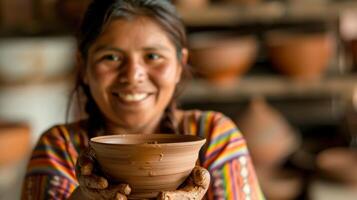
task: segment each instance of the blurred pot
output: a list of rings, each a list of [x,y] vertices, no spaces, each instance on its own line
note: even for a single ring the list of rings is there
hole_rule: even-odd
[[[209,1],[207,0],[173,0],[173,3],[180,9],[189,10],[196,9],[200,9],[206,7],[209,3]]]
[[[4,38],[0,40],[0,82],[20,82],[25,83],[47,79],[59,76],[67,76],[74,68],[76,46],[73,38],[69,37],[59,37],[57,38]]]
[[[272,32],[267,34],[266,41],[268,54],[274,67],[281,72],[295,79],[302,80],[312,80],[317,79],[322,76],[322,74],[328,66],[330,59],[333,55],[334,49],[334,39],[331,34],[325,33],[303,33],[281,32]]]
[[[277,167],[293,152],[298,148],[300,141],[293,129],[282,115],[276,110],[267,104],[265,100],[261,98],[254,98],[246,110],[237,121],[238,126],[244,135],[246,139],[249,151],[250,151],[254,164],[258,167],[262,167],[267,169],[271,169]]]
[[[226,3],[231,3],[243,5],[254,5],[261,2],[261,0],[221,0]]]
[[[296,199],[301,193],[303,189],[303,178],[300,173],[296,172],[297,171],[281,170],[281,169],[273,171],[262,171],[258,169],[257,171],[257,175],[262,188],[263,192],[267,199],[276,200],[289,200]]]
[[[356,168],[357,164],[357,149],[350,149],[346,147],[333,147],[335,148],[330,148],[323,151],[318,154],[317,159],[317,167],[321,175],[327,178],[337,181],[352,185],[357,186],[357,172]]]
[[[224,84],[228,84],[235,80],[238,77],[244,74],[252,65],[255,60],[257,52],[257,43],[256,38],[249,36],[239,36],[230,34],[210,33],[198,33],[190,36],[190,63],[193,67],[195,72],[213,83]]]
[[[0,122],[0,152],[2,152],[0,155],[0,166],[4,166],[13,164],[18,162],[22,159],[29,153],[30,149],[30,129],[28,125],[20,123],[16,123]]]

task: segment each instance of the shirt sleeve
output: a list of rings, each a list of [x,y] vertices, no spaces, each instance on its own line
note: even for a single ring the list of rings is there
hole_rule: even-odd
[[[49,200],[54,200],[67,199],[78,184],[75,175],[75,162],[78,156],[77,152],[70,141],[70,136],[68,130],[62,126],[57,126],[52,128],[41,136],[31,155],[22,189],[21,200],[40,200],[44,199]]]
[[[265,199],[260,188],[252,162],[244,138],[232,120],[220,113],[210,112],[206,112],[201,115],[199,130],[198,131],[199,135],[206,137],[207,141],[205,148],[200,158],[202,166],[208,169],[211,174],[211,185],[207,194],[207,198],[211,200],[263,200]]]

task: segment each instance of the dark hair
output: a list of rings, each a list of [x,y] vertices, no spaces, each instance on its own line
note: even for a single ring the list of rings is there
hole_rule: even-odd
[[[182,21],[176,11],[175,7],[167,0],[93,0],[84,15],[80,29],[77,36],[79,52],[85,62],[86,62],[88,55],[88,50],[102,32],[106,25],[113,19],[125,19],[129,20],[133,18],[142,16],[147,17],[155,21],[166,33],[168,37],[175,46],[177,53],[177,57],[180,61],[182,49],[187,47],[187,41],[185,29]],[[76,84],[72,94],[71,99],[76,95],[78,103],[82,102],[81,97],[83,93],[86,98],[84,109],[88,117],[88,121],[87,126],[89,137],[96,136],[103,127],[104,123],[104,119],[91,94],[88,86],[83,81],[85,63],[83,63],[77,70]],[[165,110],[160,126],[161,132],[172,132],[177,133],[177,123],[174,117],[174,110],[176,106],[175,99],[179,92],[177,87],[172,99]],[[188,70],[185,65],[183,71],[183,76],[188,75]],[[83,107],[80,103],[79,107]]]

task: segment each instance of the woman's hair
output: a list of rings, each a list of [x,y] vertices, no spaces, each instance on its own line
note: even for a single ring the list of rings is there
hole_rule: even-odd
[[[120,19],[129,20],[138,17],[147,17],[154,21],[164,30],[171,42],[175,45],[177,53],[177,60],[181,60],[181,53],[183,48],[187,48],[187,39],[184,25],[176,11],[175,7],[171,4],[169,0],[93,0],[84,15],[77,37],[79,51],[83,61],[86,62],[89,49],[111,20],[116,19]],[[85,72],[86,63],[82,63],[78,68],[75,87],[71,96],[71,101],[75,95],[79,103],[78,107],[83,108],[88,116],[88,121],[87,126],[89,137],[95,136],[103,128],[104,122],[104,118],[93,98],[90,92],[89,86],[83,82],[83,76]],[[177,123],[174,117],[174,110],[176,106],[175,100],[179,92],[177,87],[173,97],[169,104],[165,110],[160,126],[161,132],[172,132],[177,133]],[[183,78],[189,74],[187,67],[183,65]],[[81,105],[82,100],[83,93],[86,98],[84,105]]]

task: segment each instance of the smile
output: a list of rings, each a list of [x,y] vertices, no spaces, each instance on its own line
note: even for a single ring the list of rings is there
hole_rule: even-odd
[[[143,100],[149,96],[149,94],[147,93],[118,93],[117,96],[121,99],[126,102],[139,102]]]

